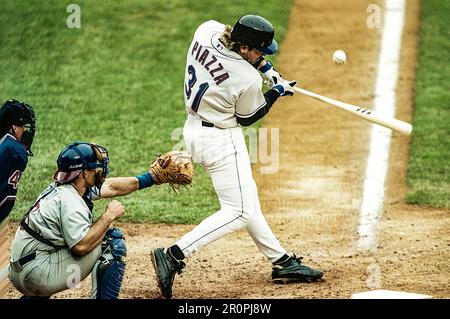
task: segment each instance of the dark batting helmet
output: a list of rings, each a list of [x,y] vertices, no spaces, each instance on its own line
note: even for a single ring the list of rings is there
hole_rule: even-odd
[[[278,45],[274,38],[274,29],[271,23],[263,17],[255,15],[245,15],[236,22],[231,33],[231,39],[236,42],[240,42],[255,48],[268,55],[274,54],[278,50]]]
[[[36,118],[35,113],[32,106],[22,102],[12,99],[6,101],[0,110],[0,137],[4,136],[4,135],[10,131],[12,125],[23,126],[24,128],[24,132],[22,136],[21,141],[24,145],[27,151],[28,155],[32,156],[31,145],[32,145],[36,129],[35,122],[36,124]]]
[[[109,159],[107,149],[95,143],[79,142],[74,142],[65,147],[60,153],[57,160],[57,165],[58,169],[53,176],[54,181],[61,183],[67,183],[73,180],[84,170],[90,170],[94,169],[97,170],[96,177],[96,185],[100,187],[109,172],[108,163],[109,165]],[[96,169],[101,168],[101,171]]]

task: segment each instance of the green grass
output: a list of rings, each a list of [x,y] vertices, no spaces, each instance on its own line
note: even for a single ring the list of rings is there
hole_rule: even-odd
[[[448,12],[450,12],[450,1],[429,0],[421,2],[422,10],[419,49],[419,63],[415,88],[414,125],[414,132],[410,149],[408,173],[408,182],[409,190],[406,200],[410,203],[439,208],[450,209],[450,93],[449,89],[450,69],[450,29],[448,23]]]
[[[19,219],[49,182],[56,166],[56,157],[64,146],[76,140],[94,141],[109,148],[111,160],[111,176],[133,176],[145,171],[156,153],[170,150],[180,139],[171,140],[173,130],[182,127],[184,122],[183,82],[186,52],[195,29],[201,22],[212,19],[233,25],[240,15],[253,13],[265,16],[275,25],[277,40],[281,39],[286,30],[291,0],[257,2],[236,0],[218,1],[194,0],[75,1],[81,8],[81,29],[66,28],[66,6],[74,1],[34,1],[28,0],[12,1],[0,0],[0,100],[15,98],[34,105],[37,115],[37,132],[33,147],[34,154],[20,182],[17,202],[10,217]],[[137,192],[121,199],[128,211],[122,220],[137,222],[148,221],[179,223],[195,223],[220,207],[209,178],[198,166],[197,175],[192,189],[176,195],[166,185]],[[100,201],[96,208],[96,216],[103,211],[107,201]]]

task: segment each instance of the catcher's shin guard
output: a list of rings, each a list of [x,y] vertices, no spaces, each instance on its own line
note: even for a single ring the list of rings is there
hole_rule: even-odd
[[[92,274],[92,289],[91,298],[96,299],[118,299],[125,270],[126,265],[124,259],[127,250],[122,232],[117,228],[110,228],[106,233],[102,245],[102,254],[94,266]]]

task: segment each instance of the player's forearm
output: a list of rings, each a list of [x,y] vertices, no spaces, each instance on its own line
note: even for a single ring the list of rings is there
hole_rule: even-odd
[[[263,117],[268,113],[270,109],[273,105],[280,95],[277,91],[271,89],[267,91],[264,95],[266,102],[265,106],[258,110],[255,114],[250,117],[246,118],[237,117],[237,120],[239,124],[243,126],[247,126],[251,125]]]
[[[102,186],[101,191],[101,198],[112,198],[127,195],[135,191],[152,186],[154,182],[151,175],[149,172],[133,177],[122,177],[110,178],[106,179]]]
[[[111,217],[106,211],[89,230],[85,237],[72,248],[73,253],[79,256],[83,256],[89,253],[97,247],[101,242],[104,237],[107,230],[114,219],[112,216]]]
[[[137,177],[118,177],[114,178],[107,178],[102,186],[101,193],[101,198],[112,198],[127,195],[139,189],[139,185]]]

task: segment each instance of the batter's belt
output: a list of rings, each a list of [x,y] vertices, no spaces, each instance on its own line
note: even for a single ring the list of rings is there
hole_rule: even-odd
[[[201,117],[197,115],[188,114],[188,120],[191,124],[200,125],[204,127],[211,127],[220,128],[217,126],[213,123],[206,121]]]

